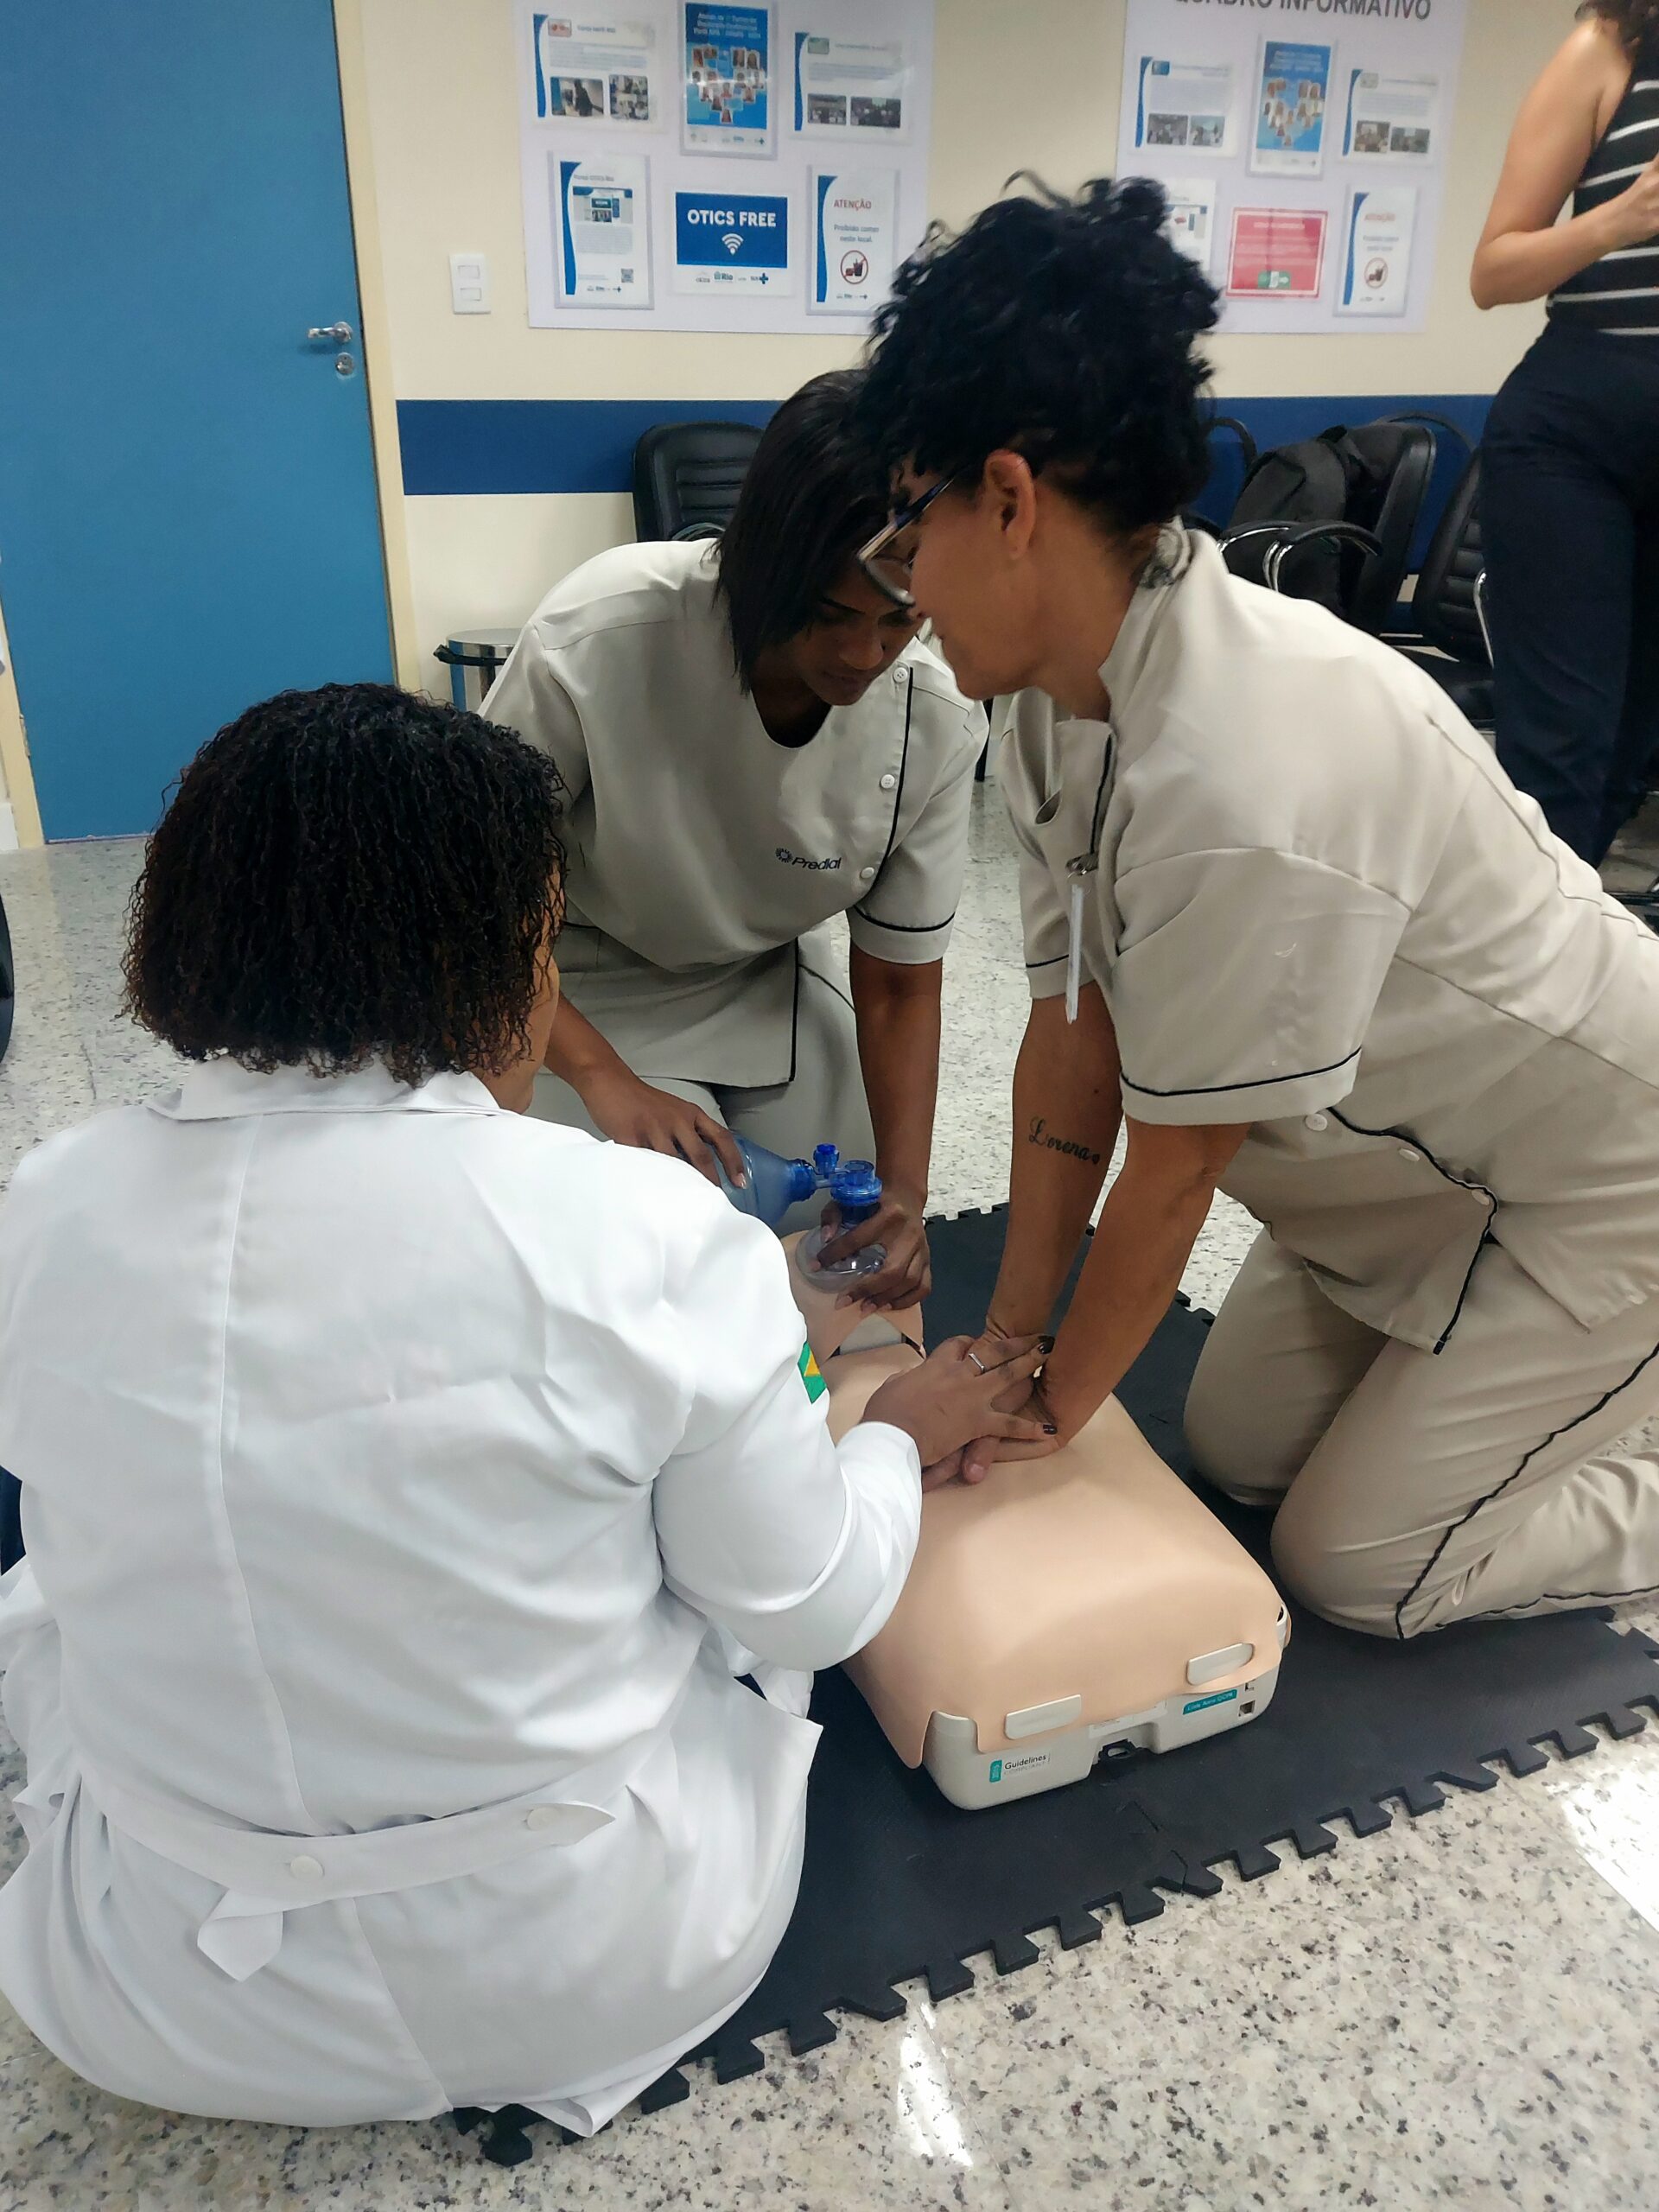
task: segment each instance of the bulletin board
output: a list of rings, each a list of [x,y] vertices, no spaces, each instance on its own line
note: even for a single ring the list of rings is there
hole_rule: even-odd
[[[932,76],[933,0],[766,0],[763,5],[707,4],[705,0],[622,0],[620,14],[566,11],[550,0],[513,0],[530,321],[534,327],[770,332],[861,332],[888,294],[893,272],[925,232]]]
[[[1128,0],[1117,174],[1149,175],[1164,183],[1171,199],[1171,233],[1222,291],[1220,328],[1230,333],[1410,333],[1425,327],[1432,290],[1465,25],[1466,0]]]

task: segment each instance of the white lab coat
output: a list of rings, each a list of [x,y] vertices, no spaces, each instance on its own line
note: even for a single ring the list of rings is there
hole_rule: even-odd
[[[907,1437],[870,1424],[834,1448],[799,1369],[803,1335],[776,1243],[687,1167],[502,1112],[474,1078],[441,1076],[413,1093],[378,1068],[327,1081],[217,1063],[154,1105],[113,1112],[46,1145],[22,1165],[0,1222],[0,1460],[22,1478],[29,1559],[0,1585],[6,1712],[27,1755],[29,1857],[0,1896],[0,1988],[41,2038],[81,2075],[122,2095],[203,2113],[312,2125],[427,2116],[454,2105],[522,2101],[584,2132],[600,2124],[741,2001],[764,1970],[792,1909],[815,1728],[733,1680],[731,1647],[800,1669],[848,1655],[880,1627],[904,1581],[919,1523],[919,1465]]]

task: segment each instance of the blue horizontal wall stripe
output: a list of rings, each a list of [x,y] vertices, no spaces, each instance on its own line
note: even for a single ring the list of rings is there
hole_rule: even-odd
[[[717,419],[764,424],[777,403],[593,400],[491,401],[399,401],[397,411],[405,493],[412,496],[617,493],[631,490],[632,448],[646,428],[663,423]]]
[[[775,402],[593,400],[401,401],[397,408],[405,490],[411,496],[620,493],[631,489],[632,450],[640,434],[653,423],[714,418],[765,423]],[[1242,419],[1262,449],[1315,434],[1335,423],[1354,423],[1418,407],[1448,416],[1478,442],[1491,401],[1483,395],[1420,395],[1233,398],[1217,401],[1217,412]],[[1202,504],[1220,518],[1236,491],[1239,474],[1234,442],[1217,435],[1216,472]],[[1460,449],[1441,464],[1453,472],[1462,464]]]

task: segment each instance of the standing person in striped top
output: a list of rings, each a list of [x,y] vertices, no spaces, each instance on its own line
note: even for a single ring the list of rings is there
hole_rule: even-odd
[[[1471,275],[1471,292],[1481,308],[1548,298],[1548,325],[1497,397],[1484,440],[1481,502],[1496,670],[1498,753],[1514,781],[1539,801],[1556,834],[1595,864],[1640,800],[1659,739],[1659,0],[1593,0],[1522,107]],[[1571,219],[1557,222],[1570,192]]]

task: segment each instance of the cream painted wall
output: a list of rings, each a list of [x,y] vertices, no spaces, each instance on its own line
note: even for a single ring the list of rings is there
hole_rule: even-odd
[[[764,398],[781,397],[810,375],[851,358],[842,339],[531,329],[526,318],[514,69],[509,0],[340,0],[342,41],[361,41],[346,73],[361,85],[352,163],[378,209],[377,249],[392,386],[398,398]],[[1573,21],[1572,0],[1469,0],[1470,24],[1430,327],[1421,334],[1220,339],[1213,346],[1217,393],[1254,396],[1491,391],[1540,326],[1536,308],[1480,315],[1467,296],[1466,274],[1515,112],[1527,87]],[[1023,0],[1016,14],[1021,46],[1066,57],[1039,106],[1022,118],[1007,99],[1007,0],[938,0],[931,212],[960,224],[1026,166],[1065,188],[1112,166],[1122,58],[1124,0]],[[590,553],[632,534],[626,499],[607,495],[416,499],[403,503],[410,585],[399,664],[441,687],[444,673],[426,656],[460,626],[518,622],[554,579]],[[495,311],[486,317],[456,317],[448,305],[448,254],[482,249],[490,256]]]
[[[842,340],[530,329],[526,321],[510,0],[337,0],[342,82],[398,667],[402,680],[448,688],[430,649],[460,626],[521,620],[550,582],[590,553],[631,536],[629,503],[620,495],[405,499],[402,493],[393,398],[772,398],[850,356]],[[1213,348],[1218,393],[1243,396],[1493,391],[1540,324],[1536,308],[1478,315],[1466,296],[1466,270],[1519,99],[1572,21],[1572,0],[1469,0],[1470,24],[1431,326],[1422,335],[1221,339]],[[996,194],[1011,172],[1030,166],[1058,186],[1073,185],[1113,163],[1125,0],[1020,0],[1016,23],[1024,47],[1065,56],[1038,109],[1011,114],[1004,52],[1016,14],[1006,0],[938,0],[931,212],[957,224]],[[0,804],[10,792],[22,842],[39,839],[15,687],[0,675]],[[448,306],[448,254],[464,248],[490,254],[496,308],[488,317],[455,317]]]
[[[17,693],[3,624],[0,615],[0,852],[20,844],[26,847],[38,846],[42,841]]]

